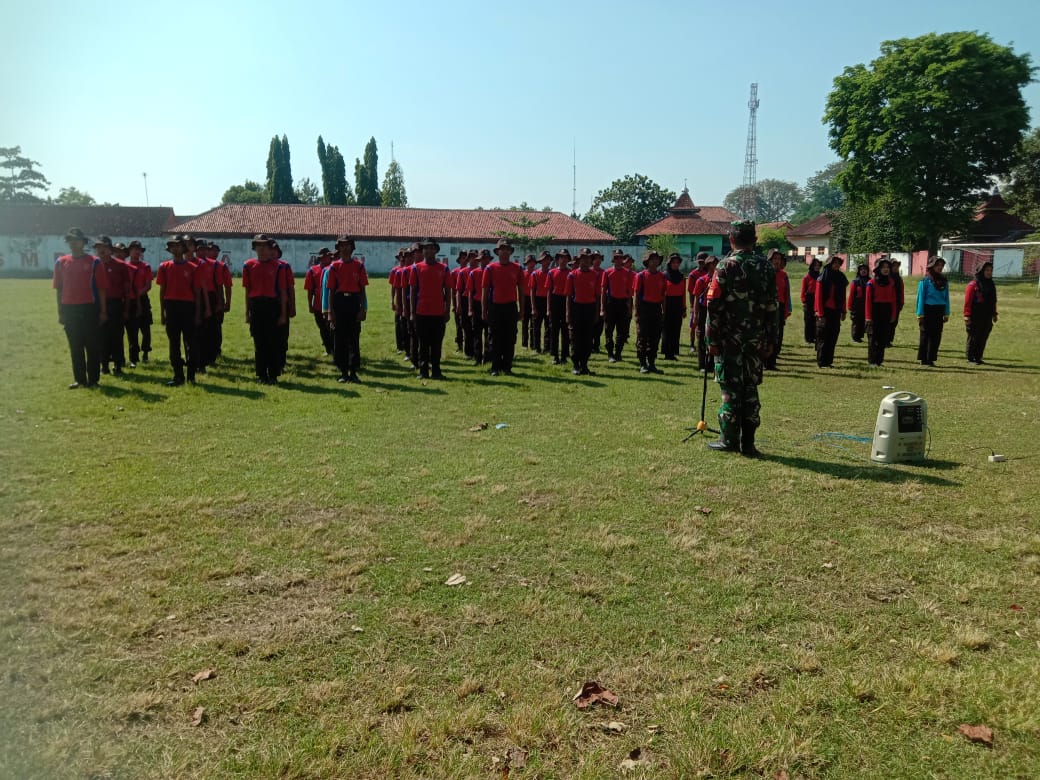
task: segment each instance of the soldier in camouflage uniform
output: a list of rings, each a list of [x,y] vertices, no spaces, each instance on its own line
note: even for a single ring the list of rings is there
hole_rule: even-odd
[[[721,434],[719,441],[708,443],[712,450],[740,452],[751,458],[759,454],[755,446],[755,432],[760,423],[758,390],[763,374],[763,360],[771,355],[778,340],[776,270],[763,258],[754,253],[756,238],[755,224],[751,221],[733,222],[730,235],[733,252],[717,268],[706,295],[707,314],[706,337],[708,351],[714,358],[716,379],[720,386],[722,401],[718,414]]]

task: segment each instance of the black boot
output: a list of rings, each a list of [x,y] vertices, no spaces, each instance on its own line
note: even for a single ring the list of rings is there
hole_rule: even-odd
[[[738,452],[739,450],[737,446],[730,444],[724,439],[720,439],[708,443],[708,448],[715,451],[734,452]]]
[[[759,457],[761,454],[755,445],[755,435],[756,431],[755,427],[748,425],[742,426],[741,445],[741,452],[745,457],[754,458]]]

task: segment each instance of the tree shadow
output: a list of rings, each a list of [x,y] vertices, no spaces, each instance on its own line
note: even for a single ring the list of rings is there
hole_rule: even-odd
[[[900,483],[918,481],[937,486],[952,487],[960,485],[960,483],[937,476],[901,470],[894,465],[876,464],[866,461],[859,463],[846,463],[818,460],[805,457],[785,455],[773,453],[764,453],[759,460],[778,463],[791,467],[850,480],[866,480],[885,483]],[[957,463],[946,461],[929,461],[915,466],[915,468],[925,468],[932,467],[938,470],[948,470],[961,466]]]

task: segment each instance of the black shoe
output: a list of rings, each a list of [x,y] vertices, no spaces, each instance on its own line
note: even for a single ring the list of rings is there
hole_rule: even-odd
[[[348,379],[346,375],[341,375],[336,381],[339,383],[347,383]]]
[[[427,380],[430,379],[430,374],[426,371],[422,371],[418,373],[418,378]]]
[[[68,389],[72,390],[73,389],[77,389],[81,387],[81,384],[78,382],[74,382],[68,385]]]
[[[123,370],[122,368],[117,366],[112,371],[113,375],[119,377],[123,376]]]
[[[612,364],[616,364],[618,361],[617,357],[612,356],[608,359],[608,363]]]
[[[185,383],[183,378],[175,378],[166,382],[164,386],[170,387],[174,387],[181,386]]]
[[[441,371],[437,370],[431,373],[431,378],[434,380],[445,380],[446,378],[444,374]]]
[[[650,372],[656,374],[662,374],[665,373],[661,370],[657,368],[655,364],[650,364],[649,369]]]
[[[356,372],[351,372],[347,378],[348,382],[354,384],[361,384],[361,381],[358,376]]]
[[[581,369],[580,369],[576,367],[572,369],[572,374],[576,376],[582,375],[581,374]]]
[[[708,448],[714,451],[735,452],[739,452],[739,449],[735,446],[729,445],[723,440],[716,441],[708,442]]]
[[[499,372],[497,370],[493,369],[489,372],[489,376],[495,377],[499,376]]]
[[[101,369],[101,373],[106,375],[110,373],[110,369],[108,365],[106,364],[102,364]]]
[[[141,357],[141,362],[145,363],[145,364],[149,363],[149,358],[147,353],[146,353]]]

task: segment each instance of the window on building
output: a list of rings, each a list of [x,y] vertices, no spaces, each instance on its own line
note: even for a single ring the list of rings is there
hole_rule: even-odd
[[[714,247],[710,245],[700,245],[698,252],[712,252],[714,249]]]

